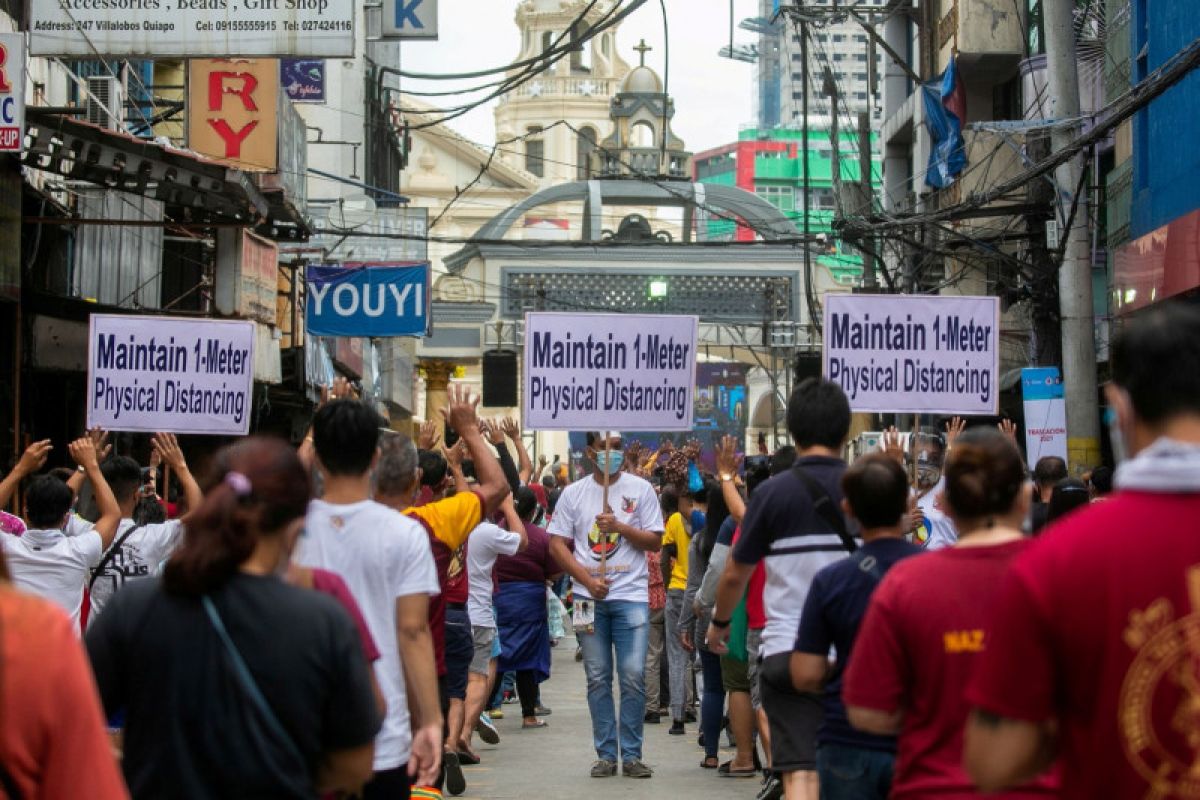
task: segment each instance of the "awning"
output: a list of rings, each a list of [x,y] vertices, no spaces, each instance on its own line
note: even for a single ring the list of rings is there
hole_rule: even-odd
[[[189,152],[32,107],[26,107],[26,148],[21,160],[25,166],[160,200],[168,206],[167,212],[175,221],[194,223],[242,223],[252,226],[271,223],[272,205],[258,188],[250,174],[209,160]]]

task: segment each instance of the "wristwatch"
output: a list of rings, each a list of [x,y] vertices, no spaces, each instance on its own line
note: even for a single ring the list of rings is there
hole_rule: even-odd
[[[720,629],[724,629],[729,627],[731,623],[731,619],[721,620],[714,617],[710,620],[710,624],[714,627]]]
[[[719,477],[722,482],[729,482],[734,480],[735,476],[730,473],[720,473]]]

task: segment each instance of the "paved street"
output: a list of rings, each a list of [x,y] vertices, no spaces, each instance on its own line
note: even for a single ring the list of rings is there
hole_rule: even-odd
[[[501,744],[493,748],[476,740],[476,748],[484,760],[480,766],[464,768],[469,788],[463,797],[472,800],[496,798],[655,798],[672,797],[690,800],[753,798],[759,786],[758,779],[720,779],[713,770],[702,770],[699,766],[703,753],[697,746],[698,725],[688,725],[687,736],[669,736],[667,724],[646,725],[645,760],[656,772],[651,780],[632,780],[619,777],[605,780],[591,779],[588,772],[594,760],[582,667],[573,661],[574,639],[566,638],[553,651],[552,678],[542,687],[543,703],[552,709],[548,728],[522,732],[519,705],[504,706],[505,717],[497,723],[501,733]],[[732,757],[732,751],[722,750],[722,762]]]

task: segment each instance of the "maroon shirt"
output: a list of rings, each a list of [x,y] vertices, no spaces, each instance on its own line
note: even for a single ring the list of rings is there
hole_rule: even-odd
[[[550,541],[549,534],[542,528],[531,523],[525,523],[528,544],[524,551],[510,556],[497,557],[494,574],[498,583],[515,582],[543,582],[550,579],[561,570],[550,554],[549,547]]]

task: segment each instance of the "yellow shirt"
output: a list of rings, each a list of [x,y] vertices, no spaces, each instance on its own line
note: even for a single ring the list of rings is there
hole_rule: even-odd
[[[687,585],[688,567],[688,555],[691,537],[680,513],[676,511],[668,520],[665,526],[665,532],[662,542],[663,546],[674,544],[676,548],[676,555],[671,574],[668,590],[685,590]]]

